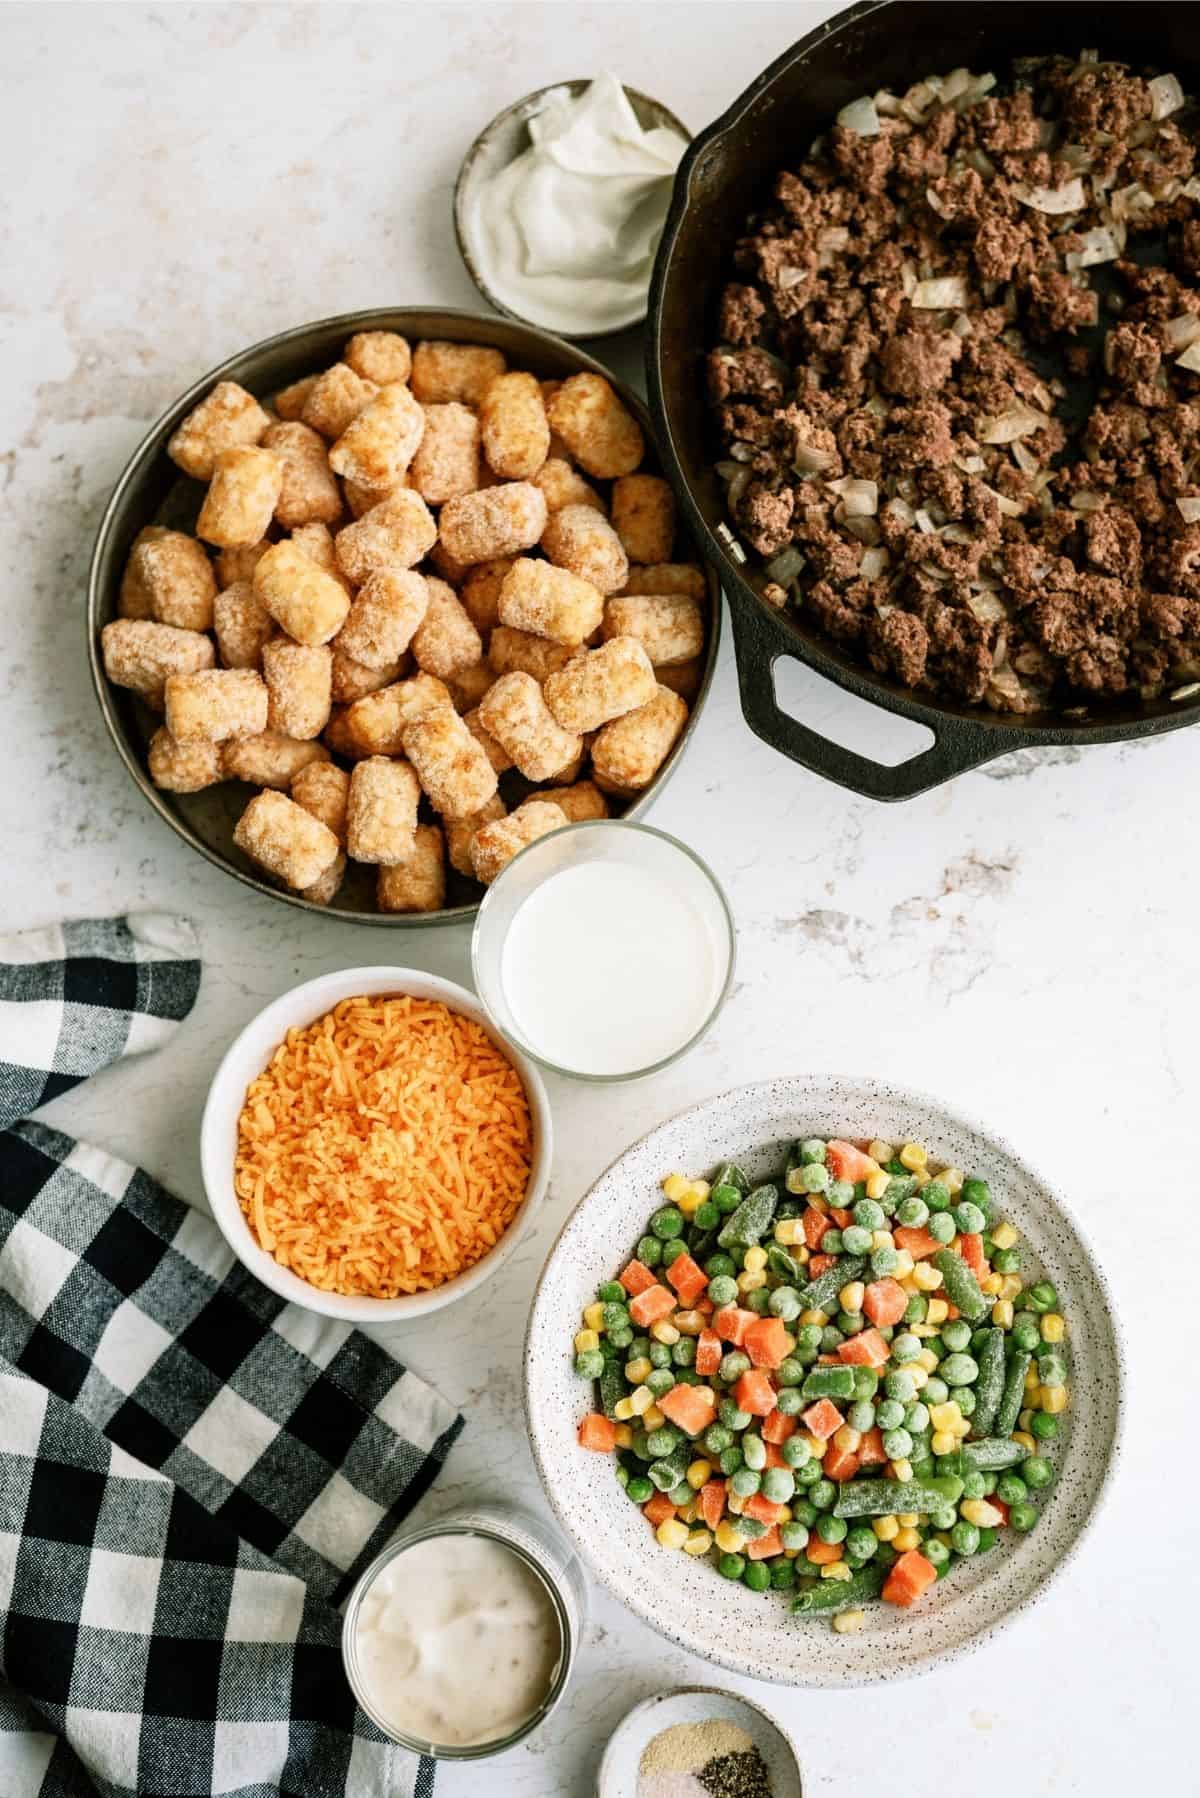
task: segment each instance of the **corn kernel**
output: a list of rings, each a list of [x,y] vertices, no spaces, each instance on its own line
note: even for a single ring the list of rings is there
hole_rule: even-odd
[[[1061,1414],[1067,1407],[1069,1402],[1067,1386],[1042,1388],[1041,1403],[1042,1412],[1052,1415]]]
[[[900,1552],[904,1552],[918,1548],[921,1540],[918,1530],[911,1527],[901,1527],[893,1541],[893,1546]]]
[[[665,1415],[657,1404],[652,1404],[645,1412],[642,1417],[642,1426],[646,1431],[650,1431],[662,1428],[666,1420]]]
[[[777,1521],[781,1524],[792,1520],[793,1514],[791,1506],[783,1503],[780,1507],[780,1512]]]
[[[747,1500],[729,1487],[726,1494],[726,1506],[732,1516],[739,1517],[743,1514]]]
[[[832,1627],[835,1632],[841,1634],[851,1634],[860,1632],[865,1626],[865,1612],[861,1609],[849,1609],[835,1614],[832,1619]]]
[[[894,1277],[908,1296],[916,1296],[920,1290],[911,1272],[904,1274],[897,1272]]]
[[[865,1284],[861,1281],[850,1281],[839,1292],[839,1304],[844,1311],[850,1314],[856,1314],[861,1312],[865,1297]]]
[[[1001,1294],[1003,1283],[1003,1276],[995,1273],[987,1274],[979,1283],[981,1292],[987,1296],[996,1297]]]
[[[835,1446],[840,1450],[847,1453],[855,1453],[861,1445],[862,1437],[860,1432],[849,1425],[844,1425],[835,1432],[833,1439]]]
[[[961,1192],[965,1177],[962,1171],[954,1167],[947,1167],[938,1175],[938,1179],[951,1195],[955,1196]]]
[[[872,1249],[894,1248],[894,1241],[891,1231],[882,1228],[872,1232]]]
[[[724,1553],[738,1553],[745,1542],[741,1532],[728,1519],[724,1519],[717,1527],[715,1533],[716,1546]]]
[[[587,1328],[595,1331],[599,1334],[603,1332],[603,1317],[604,1307],[602,1302],[597,1301],[584,1308],[582,1315],[583,1325]]]
[[[698,1336],[706,1325],[707,1320],[705,1314],[697,1310],[677,1310],[673,1315],[672,1321],[682,1335]]]
[[[836,1581],[845,1581],[851,1579],[852,1571],[846,1562],[838,1561],[821,1566],[821,1578]]]
[[[881,1199],[887,1192],[891,1176],[882,1170],[869,1175],[866,1181],[866,1193],[868,1197],[877,1200]]]
[[[1004,1515],[998,1508],[983,1499],[963,1500],[960,1506],[960,1513],[963,1518],[980,1528],[996,1528],[1001,1526],[1004,1520]]]
[[[676,1518],[671,1518],[663,1521],[656,1530],[656,1537],[661,1546],[673,1549],[682,1548],[687,1541],[689,1532],[686,1525]]]
[[[633,1408],[631,1397],[625,1396],[615,1402],[613,1409],[614,1420],[621,1422],[630,1420],[635,1414]]]
[[[884,1542],[893,1541],[900,1527],[898,1519],[894,1514],[886,1514],[873,1520],[872,1527],[877,1539]]]
[[[991,1238],[996,1247],[1000,1249],[1008,1249],[1014,1247],[1018,1239],[1018,1232],[1011,1223],[1004,1221],[991,1230]]]
[[[1027,1370],[1025,1377],[1024,1385],[1026,1392],[1032,1392],[1038,1387],[1039,1381],[1036,1367],[1032,1366]]]
[[[812,1458],[819,1460],[823,1459],[828,1451],[829,1439],[822,1439],[812,1434],[806,1437]]]
[[[893,1158],[893,1151],[892,1146],[880,1139],[874,1139],[868,1146],[867,1152],[870,1157],[882,1165]]]
[[[690,1529],[696,1525],[696,1521],[699,1514],[699,1504],[698,1499],[690,1502],[678,1510],[677,1514],[680,1520],[687,1525]]]
[[[1040,1321],[1040,1332],[1043,1340],[1049,1343],[1060,1343],[1064,1340],[1066,1332],[1065,1319],[1059,1314],[1051,1312],[1043,1315]]]
[[[1030,1433],[1019,1431],[1014,1433],[1010,1439],[1025,1448],[1032,1454],[1036,1453],[1037,1446],[1035,1440]]]
[[[1011,1300],[999,1298],[993,1306],[991,1313],[991,1320],[993,1325],[1003,1329],[1010,1329],[1014,1319],[1014,1310]]]
[[[798,1321],[802,1325],[815,1325],[822,1328],[829,1323],[829,1317],[823,1310],[812,1308],[801,1313]]]
[[[654,1404],[654,1394],[644,1385],[639,1385],[630,1396],[630,1402],[634,1416],[642,1417]]]
[[[891,1461],[890,1466],[891,1477],[902,1483],[906,1483],[912,1480],[914,1476],[911,1462],[905,1459]]]
[[[922,1368],[926,1373],[933,1374],[938,1364],[938,1359],[935,1353],[930,1349],[922,1349],[916,1359],[916,1365]]]
[[[917,1142],[908,1142],[903,1145],[899,1151],[898,1158],[905,1167],[911,1171],[915,1171],[925,1166],[928,1158],[926,1148]]]
[[[802,1220],[798,1218],[787,1218],[779,1221],[774,1228],[774,1238],[780,1245],[789,1246],[804,1241],[803,1234]]]
[[[616,1448],[628,1450],[632,1446],[633,1438],[633,1430],[628,1422],[617,1423],[614,1433],[614,1444]]]
[[[712,1464],[703,1458],[698,1458],[689,1465],[685,1476],[688,1484],[695,1490],[700,1490],[711,1476],[713,1471]]]
[[[685,1217],[692,1217],[704,1201],[694,1186],[689,1186],[688,1191],[680,1196],[675,1202],[678,1208]]]
[[[927,1322],[907,1326],[909,1332],[921,1339],[932,1338],[938,1334],[938,1327]]]
[[[698,1195],[701,1203],[706,1202],[711,1195],[711,1188],[710,1183],[702,1179],[691,1181],[692,1191]]]
[[[680,1332],[674,1325],[665,1319],[659,1319],[651,1326],[650,1333],[653,1339],[667,1346],[673,1346],[680,1338]]]
[[[952,1432],[945,1430],[937,1430],[931,1436],[931,1451],[936,1456],[948,1455],[954,1453],[957,1446],[957,1438]]]
[[[681,1173],[676,1172],[668,1175],[662,1180],[661,1185],[664,1196],[672,1203],[678,1203],[679,1199],[687,1194],[691,1188],[691,1183],[686,1176]]]
[[[929,1372],[919,1361],[909,1365],[907,1370],[910,1375],[912,1382],[918,1391],[922,1390],[930,1377]]]
[[[583,1329],[577,1333],[574,1339],[574,1348],[577,1353],[583,1353],[598,1350],[600,1345],[600,1336],[594,1329]]]
[[[1015,1299],[1021,1291],[1022,1283],[1019,1275],[1015,1274],[1003,1275],[1001,1297],[1009,1299]]]
[[[926,1166],[913,1172],[916,1183],[916,1188],[918,1192],[922,1192],[926,1186],[930,1184],[933,1177]]]
[[[712,1537],[706,1529],[698,1529],[690,1532],[683,1546],[685,1552],[692,1556],[699,1556],[707,1553],[712,1545]]]
[[[930,1300],[927,1308],[926,1321],[933,1325],[939,1325],[947,1320],[949,1309],[948,1303],[943,1299],[934,1298]]]
[[[799,1549],[784,1549],[783,1554],[786,1559],[790,1561],[798,1558],[800,1553]]]
[[[647,1357],[640,1357],[627,1363],[625,1369],[626,1378],[634,1386],[641,1385],[653,1370],[652,1364]]]
[[[950,1430],[954,1428],[961,1416],[960,1408],[954,1400],[948,1400],[940,1404],[930,1407],[930,1420],[936,1430]]]
[[[965,1439],[971,1432],[971,1420],[962,1417],[954,1428],[952,1433],[961,1441]]]
[[[766,1251],[758,1245],[746,1250],[743,1263],[744,1270],[751,1273],[756,1273],[764,1271],[767,1265],[767,1258]]]
[[[901,1249],[898,1253],[898,1261],[893,1273],[895,1278],[902,1283],[915,1272],[915,1264],[912,1256],[907,1250]]]
[[[1017,1428],[1022,1431],[1026,1432],[1030,1432],[1031,1424],[1034,1413],[1033,1408],[1026,1408],[1019,1413],[1017,1423]]]
[[[932,1266],[926,1261],[922,1260],[917,1263],[914,1269],[914,1276],[919,1289],[923,1292],[930,1292],[935,1291],[943,1284],[943,1276],[940,1270]]]
[[[896,1515],[898,1524],[903,1528],[914,1528],[918,1526],[920,1522],[920,1513],[897,1513]]]
[[[737,1276],[737,1285],[740,1292],[744,1294],[760,1289],[767,1284],[767,1276],[765,1272],[744,1271]]]

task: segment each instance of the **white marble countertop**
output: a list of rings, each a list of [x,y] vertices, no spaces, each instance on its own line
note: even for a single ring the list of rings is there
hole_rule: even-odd
[[[467,1410],[470,1425],[427,1509],[490,1490],[541,1500],[524,1440],[518,1351],[537,1268],[573,1202],[624,1144],[685,1103],[743,1081],[800,1068],[877,1073],[929,1089],[1014,1138],[1075,1205],[1117,1289],[1132,1360],[1127,1452],[1108,1510],[1047,1601],[980,1656],[890,1689],[817,1695],[740,1683],[779,1714],[800,1741],[809,1797],[845,1798],[929,1764],[983,1798],[1192,1786],[1182,1743],[1193,1661],[1197,1406],[1180,1388],[1196,1361],[1184,1269],[1197,1154],[1195,732],[1119,748],[1017,754],[900,808],[862,802],[796,768],[755,739],[741,720],[729,643],[692,749],[653,818],[692,843],[726,882],[740,929],[738,984],[717,1028],[691,1057],[651,1083],[596,1091],[553,1081],[558,1147],[551,1195],[539,1227],[489,1289],[486,1311],[469,1303],[395,1335],[396,1348]],[[449,195],[460,157],[477,128],[518,93],[608,65],[700,127],[829,6],[650,4],[634,5],[4,6],[0,18],[7,95],[0,113],[0,163],[7,171],[0,266],[0,555],[4,581],[4,917],[10,924],[152,906],[181,909],[198,922],[207,969],[197,1011],[166,1053],[116,1070],[49,1108],[48,1119],[145,1164],[190,1201],[202,1203],[195,1137],[206,1084],[229,1037],[266,1001],[302,978],[383,954],[464,979],[465,930],[383,935],[305,918],[249,893],[193,855],[152,817],[105,739],[84,666],[82,594],[90,542],[106,493],[150,420],[208,365],[279,328],[352,307],[392,303],[476,304],[453,244]],[[587,1798],[606,1734],[649,1691],[715,1677],[598,1594],[588,1644],[569,1700],[532,1743],[487,1767],[486,1789],[509,1798]],[[786,691],[810,722],[847,728],[868,751],[890,744],[895,726],[797,672]],[[480,1773],[449,1768],[438,1777],[445,1798],[482,1789]],[[637,369],[636,343],[613,350],[623,373]],[[1166,1471],[1179,1476],[1178,1499],[1162,1498]]]

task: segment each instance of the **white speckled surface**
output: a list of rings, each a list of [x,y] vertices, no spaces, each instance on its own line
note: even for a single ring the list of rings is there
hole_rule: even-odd
[[[536,1271],[572,1203],[627,1142],[693,1099],[778,1072],[857,1070],[921,1087],[993,1125],[1065,1192],[1111,1274],[1131,1353],[1130,1414],[1122,1470],[1105,1516],[1046,1602],[978,1656],[886,1691],[809,1694],[743,1685],[779,1714],[799,1742],[809,1798],[853,1798],[929,1740],[979,1798],[1024,1793],[1098,1797],[1195,1779],[1178,1724],[1192,1700],[1195,1507],[1163,1500],[1164,1472],[1200,1475],[1190,1383],[1195,1358],[1188,1245],[1195,1205],[1199,846],[1193,816],[1200,739],[1194,731],[1125,748],[1018,755],[899,809],[861,803],[793,768],[748,734],[738,712],[729,646],[692,752],[652,817],[708,857],[732,894],[740,933],[739,982],[719,1026],[689,1059],[646,1085],[600,1092],[551,1083],[558,1135],[553,1187],[539,1226],[489,1289],[486,1310],[456,1309],[395,1335],[400,1351],[468,1409],[472,1423],[427,1510],[480,1491],[537,1492],[521,1425],[519,1348]],[[207,1081],[229,1039],[257,1007],[295,981],[376,954],[354,927],[310,925],[209,869],[152,819],[101,734],[79,636],[88,542],[107,491],[149,421],[195,373],[272,330],[359,304],[474,301],[453,245],[448,203],[458,161],[478,126],[520,91],[608,63],[698,127],[829,7],[738,5],[239,6],[4,6],[0,164],[7,170],[0,261],[0,554],[4,600],[4,919],[15,923],[141,904],[185,909],[199,924],[208,970],[196,1016],[164,1055],[116,1071],[48,1110],[52,1121],[137,1158],[198,1202],[197,1128]],[[540,1737],[489,1769],[488,1790],[503,1798],[589,1798],[604,1737],[636,1699],[674,1683],[714,1683],[711,1673],[600,1594],[575,1693]],[[860,718],[858,709],[797,671],[783,691],[814,725]],[[468,939],[462,930],[412,937],[412,956],[433,972],[464,979]],[[854,741],[885,754],[899,727],[870,713]],[[449,1769],[438,1780],[444,1798],[479,1790],[478,1773]],[[613,359],[634,374],[637,349],[619,341]],[[1153,1200],[1173,1189],[1173,1210],[1158,1222]]]

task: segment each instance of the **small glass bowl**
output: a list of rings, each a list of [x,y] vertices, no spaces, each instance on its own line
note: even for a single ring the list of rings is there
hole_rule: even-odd
[[[736,948],[735,926],[728,900],[711,870],[686,844],[658,829],[626,820],[588,820],[552,832],[523,849],[492,884],[480,906],[472,935],[471,956],[474,988],[494,1025],[513,1046],[540,1066],[566,1078],[593,1084],[633,1081],[659,1072],[689,1052],[709,1030],[724,1004],[733,982]],[[610,861],[668,878],[676,891],[684,893],[707,923],[715,953],[724,953],[724,966],[718,975],[716,996],[706,1017],[685,1041],[653,1063],[619,1072],[592,1073],[557,1064],[540,1053],[516,1022],[504,988],[502,961],[507,931],[521,906],[546,879],[572,865]]]

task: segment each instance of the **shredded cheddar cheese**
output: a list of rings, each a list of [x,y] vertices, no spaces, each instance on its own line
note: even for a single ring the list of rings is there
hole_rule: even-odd
[[[525,1196],[532,1158],[532,1126],[528,1100],[520,1076],[479,1025],[435,1001],[399,996],[348,999],[305,1028],[290,1031],[265,1070],[250,1084],[239,1120],[234,1188],[258,1243],[281,1264],[318,1288],[343,1294],[387,1298],[436,1288],[473,1265],[498,1242]]]

